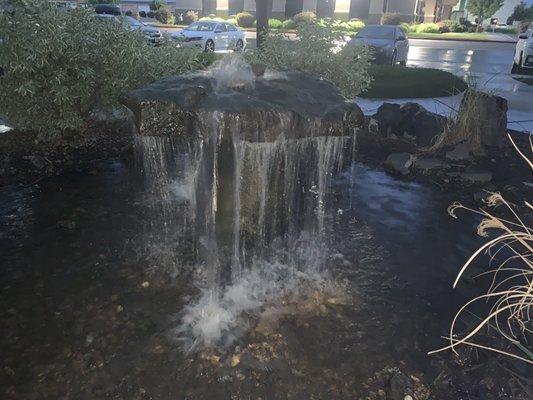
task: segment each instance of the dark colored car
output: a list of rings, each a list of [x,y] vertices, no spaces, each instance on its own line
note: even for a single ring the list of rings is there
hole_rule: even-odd
[[[373,51],[374,57],[374,61],[379,64],[385,64],[394,65],[398,63],[405,65],[408,57],[409,43],[404,31],[398,26],[392,25],[369,25],[362,29],[348,44],[361,44],[369,46]]]

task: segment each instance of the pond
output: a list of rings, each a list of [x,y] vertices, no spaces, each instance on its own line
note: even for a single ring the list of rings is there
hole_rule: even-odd
[[[468,283],[453,291],[451,284],[459,267],[480,242],[474,237],[475,221],[470,218],[454,220],[445,211],[454,198],[429,186],[399,180],[356,162],[334,177],[324,212],[324,235],[319,244],[325,271],[318,286],[327,289],[295,294],[289,291],[243,312],[228,344],[188,351],[179,333],[184,308],[198,300],[198,265],[184,229],[154,224],[152,192],[147,191],[132,161],[118,160],[100,163],[90,171],[59,176],[28,186],[11,186],[0,189],[0,246],[2,283],[1,300],[3,336],[2,399],[334,399],[383,398],[392,394],[382,379],[398,370],[413,380],[416,398],[486,398],[487,385],[480,380],[494,364],[486,355],[455,357],[450,353],[428,357],[427,352],[442,346],[454,313],[478,288]],[[464,364],[476,372],[459,372]],[[303,246],[303,253],[317,250]]]

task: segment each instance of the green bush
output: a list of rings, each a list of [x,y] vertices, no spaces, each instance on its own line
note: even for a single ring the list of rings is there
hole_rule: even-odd
[[[152,0],[152,1],[149,5],[150,10],[155,11],[159,10],[159,9],[167,7],[166,6],[166,1],[164,0]]]
[[[237,25],[237,21],[236,18],[230,18],[226,20],[226,22],[233,25]]]
[[[147,13],[144,11],[139,11],[139,16],[143,18],[146,18],[147,17]]]
[[[433,23],[422,23],[417,26],[416,31],[418,33],[439,33],[439,27],[437,24]]]
[[[317,18],[315,13],[311,11],[305,11],[297,14],[293,17],[293,21],[297,26],[303,24],[310,24],[315,22]]]
[[[301,24],[297,29],[298,42],[287,40],[282,33],[269,33],[266,37],[261,51],[252,51],[243,53],[248,61],[261,63],[271,68],[281,70],[295,70],[316,73],[336,84],[345,96],[352,98],[356,96],[367,88],[371,81],[368,71],[370,64],[371,55],[369,50],[366,46],[352,45],[339,48],[337,44],[344,39],[344,34],[329,27],[324,27],[314,24]]]
[[[405,34],[407,34],[413,31],[413,27],[409,24],[405,22],[404,22],[400,24],[400,28],[403,30]]]
[[[291,30],[296,28],[296,24],[292,19],[288,19],[282,22],[282,28],[287,30]]]
[[[236,19],[237,23],[238,26],[246,28],[250,28],[253,26],[255,19],[253,15],[247,12],[241,12],[236,15]]]
[[[487,30],[491,32],[493,31],[497,33],[512,34],[517,34],[517,30],[512,28],[503,28],[499,27],[501,28],[494,28],[494,30],[493,30],[489,28]]]
[[[142,34],[125,29],[123,25],[109,21],[100,21],[94,18],[92,10],[79,8],[67,11],[43,5],[36,13],[0,13],[0,36],[3,40],[0,50],[0,58],[4,72],[0,79],[0,111],[19,128],[37,132],[40,139],[51,139],[60,133],[64,134],[84,128],[93,111],[116,107],[119,94],[125,90],[140,86],[169,75],[184,73],[202,67],[197,51],[186,48],[178,48],[170,43],[159,47],[150,46]]]
[[[160,22],[164,24],[174,24],[175,22],[175,17],[171,11],[168,8],[164,7],[163,8],[159,8],[155,13],[155,18]]]
[[[152,11],[148,11],[146,14],[148,18],[155,18],[155,13]]]
[[[463,32],[463,26],[457,21],[451,20],[448,20],[444,21],[445,26],[447,26],[449,30],[449,32]]]
[[[131,10],[127,10],[124,14],[127,16],[131,16],[132,15],[132,11]]]
[[[268,25],[270,29],[281,29],[283,25],[283,22],[277,19],[272,18],[268,20]]]
[[[359,20],[349,20],[351,21],[347,21],[346,24],[348,27],[348,31],[354,32],[358,32],[360,30],[365,27],[365,23],[363,21]]]
[[[188,10],[183,16],[183,22],[187,24],[189,24],[193,22],[198,21],[199,15],[198,17],[198,12],[194,10]]]
[[[400,25],[402,21],[401,20],[401,15],[398,13],[386,13],[382,15],[381,20],[381,24],[384,25]]]

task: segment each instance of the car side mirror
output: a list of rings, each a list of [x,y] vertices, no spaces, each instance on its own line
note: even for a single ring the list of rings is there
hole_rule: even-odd
[[[399,37],[395,40],[400,41],[405,41],[406,39],[406,37]]]
[[[521,34],[517,37],[520,39],[526,39],[528,38],[527,34]]]

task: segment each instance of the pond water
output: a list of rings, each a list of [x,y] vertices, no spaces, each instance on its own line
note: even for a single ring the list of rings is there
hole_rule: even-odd
[[[477,374],[457,371],[461,363],[449,353],[431,357],[425,353],[442,345],[454,312],[477,288],[467,284],[455,291],[450,286],[461,264],[480,242],[474,235],[476,222],[469,218],[454,220],[447,215],[446,208],[454,198],[424,185],[397,180],[382,172],[355,162],[333,179],[324,216],[324,233],[319,249],[324,252],[327,279],[320,283],[323,289],[293,297],[289,290],[280,297],[240,316],[242,324],[233,329],[233,341],[227,345],[187,352],[177,334],[184,308],[198,299],[199,293],[194,277],[201,272],[187,243],[188,233],[176,226],[164,228],[154,223],[151,193],[147,192],[131,161],[112,161],[97,165],[93,170],[45,180],[30,186],[13,186],[0,189],[0,233],[2,336],[1,398],[8,399],[333,399],[386,398],[379,373],[394,367],[419,382],[418,398],[488,398]],[[492,365],[490,357],[479,355],[467,362],[484,371]]]

